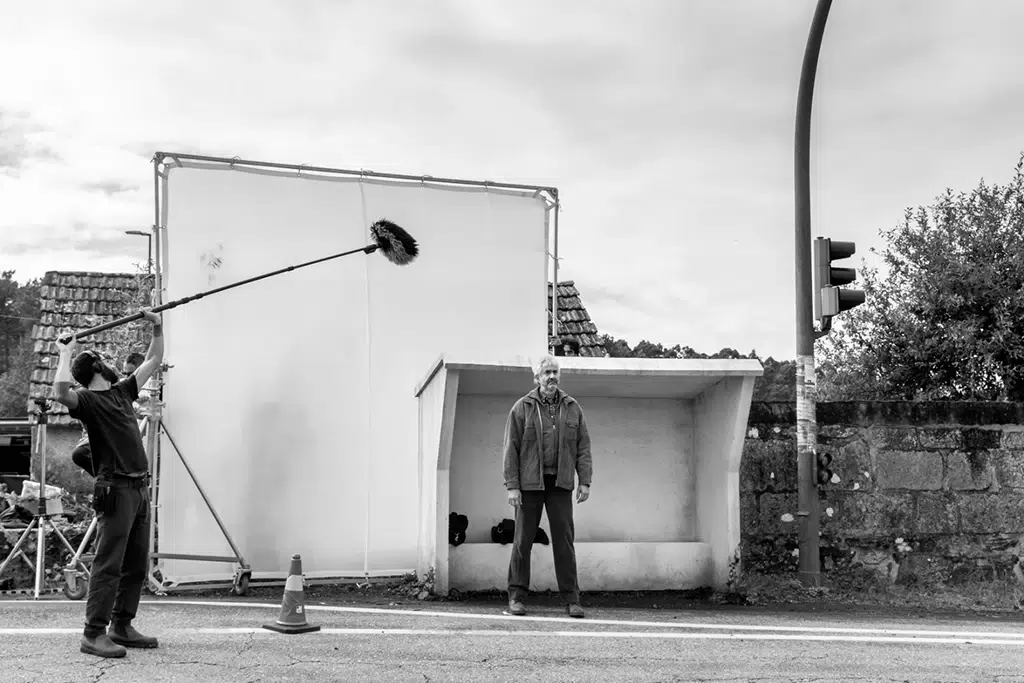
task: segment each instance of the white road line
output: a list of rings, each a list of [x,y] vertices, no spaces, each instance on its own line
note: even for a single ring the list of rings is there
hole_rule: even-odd
[[[492,630],[400,629],[349,628],[345,629],[322,628],[319,632],[303,634],[297,637],[370,635],[375,636],[422,636],[499,637],[505,639],[512,637],[527,637],[600,638],[609,639],[686,640],[795,641],[882,643],[953,645],[995,645],[1024,647],[1024,641],[1013,639],[985,638],[939,638],[868,636],[759,634],[642,632],[630,631],[535,631],[496,629]],[[164,630],[159,633],[160,637],[179,635],[252,635],[261,634],[267,637],[282,637],[263,628],[194,628]],[[79,635],[82,629],[32,628],[19,629],[0,629],[0,635],[16,636],[63,635]]]
[[[959,631],[822,627],[818,625],[800,626],[753,625],[668,621],[637,621],[587,618],[583,621],[567,617],[528,616],[516,616],[506,613],[498,614],[379,608],[307,605],[305,610],[344,613],[360,613],[365,614],[444,617],[487,620],[494,621],[587,624],[656,628],[754,631],[811,632],[949,637],[990,637],[996,635],[1003,637],[1024,639],[1024,627],[1019,631]],[[178,605],[211,606],[226,604],[216,601],[174,601]],[[276,610],[280,610],[280,604],[238,603]],[[149,604],[161,604],[154,601]]]
[[[305,604],[306,612],[367,614],[385,616],[410,616],[493,621],[553,623],[565,623],[577,625],[591,625],[675,629],[733,631],[850,634],[893,636],[920,636],[946,638],[986,638],[999,637],[1024,641],[1024,630],[1006,631],[920,630],[919,629],[830,627],[817,625],[797,626],[710,623],[702,622],[616,620],[587,618],[583,621],[567,617],[527,616],[516,616],[505,613],[484,614],[480,613],[381,608],[332,606]],[[277,611],[281,608],[280,604],[268,603],[188,600],[160,600],[144,599],[142,605],[163,606],[177,605],[206,607],[255,608]],[[74,606],[83,610],[81,603],[61,600],[32,602],[23,600],[11,601],[0,601],[0,605],[31,605],[35,606],[54,605]]]

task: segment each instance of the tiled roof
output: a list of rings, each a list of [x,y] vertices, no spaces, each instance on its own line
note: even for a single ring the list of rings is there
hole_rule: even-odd
[[[83,330],[124,316],[132,312],[125,309],[125,296],[138,290],[139,276],[133,274],[84,272],[50,271],[45,274],[40,289],[40,321],[33,327],[32,338],[38,359],[36,367],[32,374],[29,393],[31,398],[52,397],[58,352],[54,341],[61,332]],[[107,330],[83,339],[81,344],[117,357],[118,353],[111,342],[114,330]],[[68,425],[78,423],[68,416],[66,407],[54,400],[50,405],[50,424]],[[144,287],[152,287],[152,276],[142,276],[141,281]],[[29,409],[32,413],[36,407],[30,404]]]
[[[599,340],[597,327],[592,321],[581,300],[580,294],[573,281],[559,281],[557,291],[558,315],[558,336],[575,340],[580,345],[579,356],[602,357],[607,356],[607,352]],[[547,301],[547,324],[550,331],[552,317],[551,302],[551,291],[552,285],[549,281]]]

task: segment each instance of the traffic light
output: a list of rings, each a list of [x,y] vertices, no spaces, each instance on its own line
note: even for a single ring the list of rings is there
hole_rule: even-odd
[[[830,468],[833,458],[830,453],[818,453],[816,450],[815,455],[815,485],[822,486],[830,483],[834,474]]]
[[[817,237],[812,246],[813,266],[812,270],[813,286],[812,294],[814,319],[824,327],[828,319],[865,302],[865,292],[857,289],[844,289],[840,286],[852,283],[856,278],[856,272],[854,268],[832,266],[832,261],[849,258],[855,254],[856,246],[854,242],[835,241],[825,237]]]

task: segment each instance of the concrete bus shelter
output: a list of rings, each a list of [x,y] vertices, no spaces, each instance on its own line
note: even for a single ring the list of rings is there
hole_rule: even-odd
[[[694,360],[561,357],[562,389],[580,401],[591,434],[594,473],[590,499],[574,508],[579,585],[582,591],[678,590],[702,587],[725,588],[737,566],[740,538],[739,466],[755,378],[764,373],[758,360]],[[507,502],[502,473],[502,440],[506,418],[514,402],[534,387],[530,360],[484,361],[441,357],[428,370],[415,390],[419,405],[420,522],[417,567],[421,579],[433,568],[435,592],[507,589],[507,570],[511,547],[491,541],[491,527],[515,514]],[[551,545],[533,544],[531,591],[556,590]],[[466,541],[456,547],[448,543],[449,512],[467,515]],[[551,533],[545,513],[540,527]]]

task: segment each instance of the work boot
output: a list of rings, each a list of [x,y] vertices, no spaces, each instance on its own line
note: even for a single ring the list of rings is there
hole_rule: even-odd
[[[114,625],[110,632],[110,640],[116,643],[127,647],[138,648],[155,648],[159,645],[156,637],[143,636],[132,625]]]
[[[515,600],[509,602],[509,610],[512,615],[521,616],[526,615],[526,609],[522,601]]]
[[[80,646],[80,651],[84,653],[107,658],[113,658],[124,657],[126,654],[126,649],[119,645],[115,644],[107,634],[102,634],[92,637],[83,635]]]
[[[566,606],[568,616],[575,618],[584,618],[584,612],[581,606],[577,603],[571,603]]]

